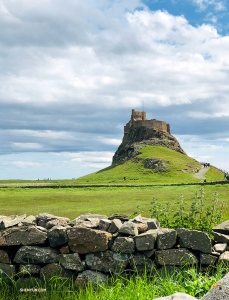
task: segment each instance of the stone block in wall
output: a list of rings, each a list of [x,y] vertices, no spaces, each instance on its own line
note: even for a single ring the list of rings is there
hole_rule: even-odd
[[[221,262],[225,262],[223,263],[229,264],[229,251],[226,251],[220,255],[218,262],[220,263]]]
[[[9,264],[10,264],[10,260],[7,252],[3,250],[0,249],[0,263]]]
[[[35,226],[23,226],[19,227],[12,227],[7,229],[2,232],[3,237],[4,236],[6,243],[6,245],[10,246],[21,245],[29,245],[44,244],[47,239],[47,233],[40,230]]]
[[[111,223],[109,227],[108,232],[113,233],[114,233],[118,232],[121,227],[122,227],[122,223],[121,220],[117,219],[113,219],[112,221],[111,219]]]
[[[87,228],[79,227],[74,227],[72,228],[67,228],[68,244],[70,249],[74,252],[76,252],[82,254],[87,254],[85,253],[104,251],[108,249],[108,243],[111,238],[112,238],[112,234],[104,231],[96,230]]]
[[[68,241],[66,230],[66,227],[60,226],[53,226],[47,233],[47,238],[48,236],[49,243],[51,247],[56,247],[67,243]]]
[[[101,219],[108,219],[108,217],[104,215],[96,214],[84,214],[79,216],[70,222],[69,225],[74,226],[78,226],[83,224],[87,227],[92,228],[97,228]]]
[[[68,223],[70,220],[67,218],[61,217],[46,213],[41,213],[37,215],[36,218],[37,225],[42,227],[46,228],[46,224],[51,221],[54,220],[58,219],[59,220],[66,221]]]
[[[213,250],[216,252],[220,253],[221,254],[226,251],[227,247],[227,243],[217,243],[213,246]]]
[[[135,240],[136,247],[138,251],[146,251],[154,249],[155,243],[157,238],[158,230],[156,229],[151,229],[144,233],[134,237],[134,242]]]
[[[21,264],[19,268],[19,275],[26,275],[30,274],[28,275],[40,274],[41,267],[40,265],[32,264],[24,264],[26,265]]]
[[[118,237],[114,240],[111,250],[118,253],[134,253],[135,249],[135,244],[133,238],[127,237]]]
[[[200,264],[203,265],[214,265],[216,262],[218,258],[218,257],[213,255],[204,253],[200,253]]]
[[[59,262],[59,250],[48,247],[34,246],[22,246],[17,252],[15,256],[13,261],[16,263],[23,264],[31,264],[50,263],[54,263]]]
[[[143,254],[147,257],[151,258],[154,254],[156,250],[157,249],[153,249],[151,250],[143,251]]]
[[[90,283],[94,286],[99,284],[100,285],[107,282],[107,276],[104,274],[100,272],[90,270],[86,270],[81,273],[79,273],[75,281],[75,286],[78,288],[84,288]]]
[[[69,222],[69,219],[53,219],[55,220],[51,220],[46,223],[46,229],[48,230],[54,227],[54,226],[58,226],[67,227]]]
[[[106,273],[118,273],[125,269],[129,262],[129,260],[130,256],[128,254],[116,253],[112,251],[108,250],[107,250],[103,252],[94,253],[90,253],[86,255],[86,265],[89,269]]]
[[[26,214],[24,214],[20,216],[15,215],[9,216],[1,219],[0,224],[0,230],[2,230],[16,225],[23,221],[26,217]]]
[[[145,256],[144,254],[140,253],[136,253],[132,255],[131,256],[130,261],[130,265],[133,270],[141,273],[142,272],[153,272],[155,268],[155,264],[154,263],[151,259]]]
[[[22,225],[27,226],[32,225],[36,225],[36,217],[32,215],[29,215],[29,216],[22,220],[21,223]]]
[[[4,231],[0,231],[0,246],[6,246],[7,245],[4,235],[3,236]]]
[[[214,237],[215,242],[218,243],[225,243],[229,244],[229,235],[227,235],[215,232],[212,232],[212,233]]]
[[[69,254],[70,252],[69,246],[67,245],[63,245],[65,246],[62,246],[59,250],[61,254]]]
[[[6,278],[6,279],[10,277],[14,277],[12,276],[16,275],[16,267],[15,265],[0,263],[0,278]]]
[[[166,265],[178,266],[198,264],[198,260],[197,258],[192,252],[187,249],[183,248],[178,248],[180,249],[159,250],[158,249],[155,253],[155,260],[157,265]]]
[[[178,241],[181,247],[183,248],[187,248],[200,251],[200,252],[207,253],[211,253],[212,251],[212,246],[210,237],[205,233],[200,231],[194,230],[186,230],[188,229],[180,228],[182,229],[177,229]]]
[[[228,220],[224,222],[220,224],[219,224],[213,228],[211,229],[215,232],[220,233],[225,235],[229,235],[229,220]]]
[[[73,270],[79,272],[83,271],[85,267],[85,265],[81,260],[78,253],[73,253],[69,254],[61,254],[60,257],[60,264],[66,269]]]
[[[111,224],[111,221],[108,219],[100,219],[99,224],[99,226],[98,224],[100,230],[107,231],[108,231],[109,228]]]
[[[163,250],[165,249],[169,249],[175,246],[177,242],[177,234],[176,230],[167,228],[160,228],[158,231],[157,240],[157,244],[156,248],[159,249]]]
[[[119,234],[120,233],[124,235],[126,235],[137,236],[138,234],[138,230],[136,224],[130,221],[123,223],[119,230]]]
[[[51,263],[41,268],[40,273],[41,277],[43,277],[47,280],[48,280],[55,276],[56,277],[70,278],[74,275],[73,274],[70,270],[65,270],[60,264],[56,263]]]
[[[160,225],[159,221],[155,218],[150,218],[142,217],[142,222],[146,224],[147,224],[148,230],[152,229],[156,229],[160,228]]]
[[[137,228],[138,230],[138,234],[140,234],[146,232],[148,230],[148,226],[146,224],[142,223],[136,223]]]

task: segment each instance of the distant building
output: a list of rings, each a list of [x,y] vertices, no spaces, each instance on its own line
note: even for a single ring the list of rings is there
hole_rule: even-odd
[[[147,120],[146,117],[146,112],[143,112],[135,111],[133,108],[130,121],[124,126],[124,137],[128,132],[131,127],[131,126],[138,127],[144,126],[155,130],[155,131],[162,132],[166,132],[170,134],[170,125],[163,121],[159,121],[155,119]]]

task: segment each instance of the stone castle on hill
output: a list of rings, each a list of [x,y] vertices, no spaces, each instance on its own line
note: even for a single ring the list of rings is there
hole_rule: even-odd
[[[136,156],[140,153],[140,149],[146,145],[155,146],[163,146],[184,154],[186,154],[175,137],[171,135],[170,130],[170,125],[164,121],[160,121],[155,119],[146,120],[146,112],[134,111],[136,110],[132,109],[131,118],[129,122],[124,126],[124,134],[122,142],[116,151],[113,157],[112,164],[121,163]]]
[[[124,138],[127,134],[131,126],[138,127],[143,127],[141,126],[147,127],[159,132],[166,132],[170,134],[170,125],[163,121],[160,121],[155,119],[147,120],[146,117],[146,112],[142,112],[136,111],[133,109],[132,110],[131,119],[124,127]]]

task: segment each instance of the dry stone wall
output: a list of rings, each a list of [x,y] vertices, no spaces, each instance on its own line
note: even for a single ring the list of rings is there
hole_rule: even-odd
[[[103,215],[84,214],[71,221],[67,218],[60,217],[45,213],[41,213],[36,216],[0,216],[0,271],[1,277],[25,278],[31,276],[43,278],[55,275],[75,278],[75,283],[80,286],[89,280],[96,281],[106,281],[110,275],[133,270],[139,272],[146,270],[151,273],[156,268],[168,266],[199,265],[203,266],[216,265],[221,261],[229,262],[229,220],[213,228],[214,241],[205,233],[194,230],[161,228],[159,223],[156,219],[143,217],[140,215],[130,220],[125,216],[114,216],[109,218]]]

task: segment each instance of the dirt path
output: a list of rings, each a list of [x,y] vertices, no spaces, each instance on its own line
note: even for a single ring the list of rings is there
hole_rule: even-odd
[[[208,171],[209,167],[204,168],[203,165],[202,167],[194,176],[194,177],[199,179],[203,179],[206,172]]]

